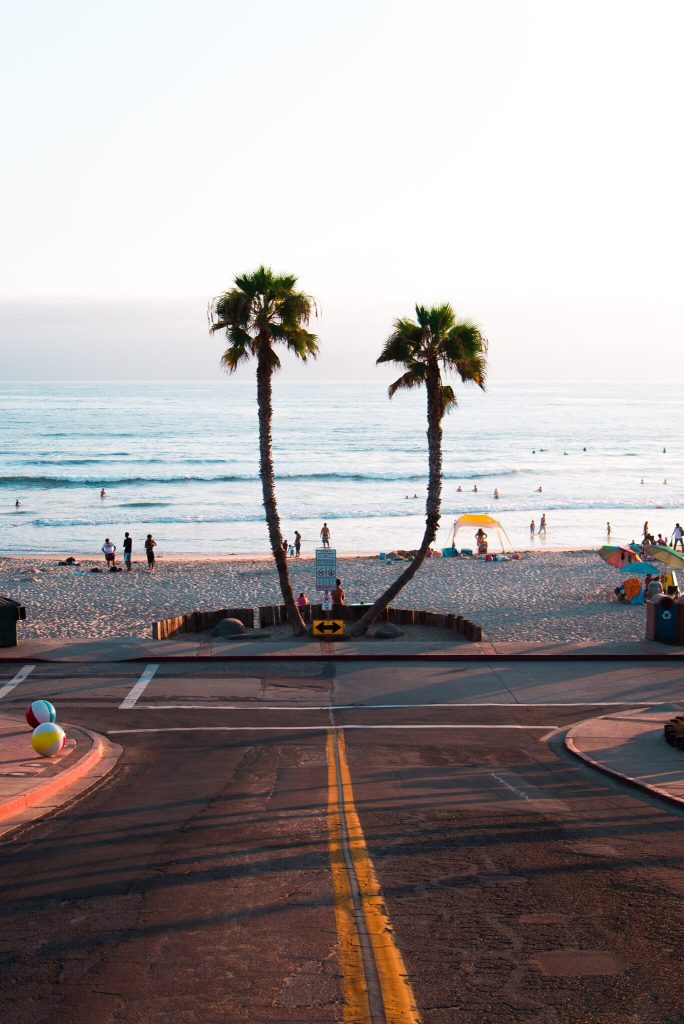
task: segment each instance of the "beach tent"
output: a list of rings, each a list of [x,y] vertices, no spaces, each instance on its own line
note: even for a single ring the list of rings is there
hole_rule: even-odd
[[[479,528],[485,529],[490,540],[491,532],[495,534],[503,551],[509,550],[514,551],[513,547],[502,525],[495,518],[483,513],[463,514],[455,521],[449,537],[449,546],[456,547],[456,535],[460,530],[468,529],[471,534],[467,547],[475,547],[474,534]]]

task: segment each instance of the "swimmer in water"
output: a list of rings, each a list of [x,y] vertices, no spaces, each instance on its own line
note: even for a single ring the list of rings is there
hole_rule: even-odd
[[[473,487],[473,492],[477,493],[478,491],[478,489],[476,483]]]
[[[495,499],[499,499],[500,496],[497,488],[496,490],[496,487],[493,493],[493,498]]]
[[[15,507],[19,508],[18,507],[20,506],[20,502],[18,498],[15,502]]]
[[[542,487],[541,485],[536,489],[536,493],[542,493]]]
[[[462,492],[462,488],[460,484],[459,485],[457,488],[457,493],[461,493]]]
[[[106,492],[104,488],[102,488],[100,494],[101,499],[105,498],[106,496]]]

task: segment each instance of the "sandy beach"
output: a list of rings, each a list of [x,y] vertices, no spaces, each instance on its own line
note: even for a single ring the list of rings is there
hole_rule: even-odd
[[[194,556],[171,556],[159,560],[155,572],[149,573],[139,560],[131,573],[90,573],[91,567],[104,565],[101,560],[83,558],[77,570],[57,565],[57,557],[44,556],[0,557],[0,594],[20,600],[27,608],[27,621],[21,625],[21,635],[31,637],[151,636],[152,620],[196,610],[281,603],[275,567],[267,555],[247,559]],[[488,563],[478,560],[435,559],[426,562],[395,602],[396,606],[463,614],[483,627],[486,639],[527,641],[634,640],[644,637],[645,608],[616,603],[612,589],[624,578],[590,551],[525,552],[521,561]],[[373,599],[402,569],[403,563],[389,564],[371,556],[338,557],[338,567],[349,601]],[[305,591],[312,601],[315,597],[312,558],[290,561],[290,571],[295,592]]]

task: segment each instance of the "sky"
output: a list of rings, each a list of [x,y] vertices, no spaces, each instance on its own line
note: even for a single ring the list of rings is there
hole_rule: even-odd
[[[283,376],[301,379],[384,379],[394,371],[374,364],[394,317],[411,314],[414,304],[450,301],[459,313],[477,321],[490,341],[490,380],[641,378],[684,378],[679,357],[684,329],[682,274],[684,144],[680,127],[684,71],[680,57],[684,10],[679,0],[571,0],[447,0],[348,0],[344,5],[307,0],[236,3],[231,0],[122,0],[115,7],[83,0],[28,0],[5,8],[0,36],[0,90],[4,99],[0,137],[0,337],[3,379],[218,378],[221,339],[207,334],[207,301],[232,285],[233,276],[264,263],[293,274],[319,304],[320,359],[310,367],[284,360]]]

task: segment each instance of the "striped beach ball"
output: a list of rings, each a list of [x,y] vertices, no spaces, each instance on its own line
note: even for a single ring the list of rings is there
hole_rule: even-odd
[[[34,728],[41,724],[55,722],[56,718],[56,712],[53,704],[45,700],[38,700],[31,703],[26,711],[26,719],[29,725]]]
[[[64,745],[66,737],[63,729],[57,724],[53,722],[46,722],[41,724],[33,731],[32,738],[32,746],[34,751],[42,756],[47,757],[53,756],[58,753]]]

